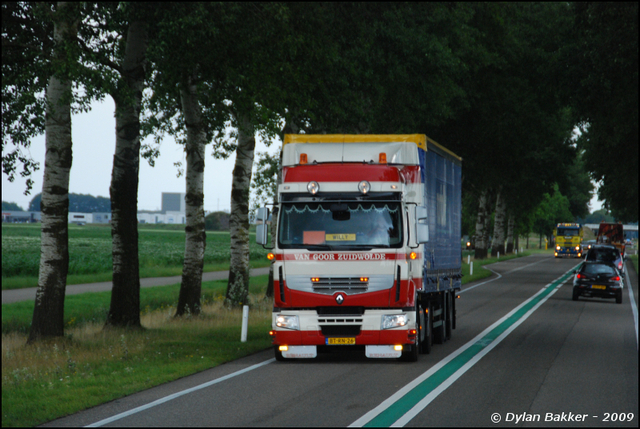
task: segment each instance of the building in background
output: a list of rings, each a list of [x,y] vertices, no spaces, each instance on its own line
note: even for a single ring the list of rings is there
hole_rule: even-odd
[[[29,211],[2,211],[2,222],[13,223],[33,223],[41,221],[41,212]]]
[[[154,211],[140,210],[137,214],[138,223],[165,224],[186,224],[186,212],[185,193],[162,193],[162,210]],[[112,217],[112,213],[89,213],[69,212],[68,217],[68,222],[73,224],[82,225],[93,223],[104,224],[110,223]],[[41,221],[41,212],[13,211],[2,211],[2,222],[13,223],[33,223]]]
[[[155,224],[159,223],[172,224],[186,224],[186,212],[185,193],[168,193],[162,192],[162,209],[159,211],[146,211],[144,210],[138,211],[137,218],[140,223],[150,223]]]

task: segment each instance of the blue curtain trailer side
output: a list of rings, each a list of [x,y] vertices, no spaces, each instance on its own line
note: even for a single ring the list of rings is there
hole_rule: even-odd
[[[460,245],[461,231],[461,179],[461,158],[427,138],[427,151],[419,149],[422,179],[425,185],[424,203],[427,207],[429,230],[429,241],[424,244],[423,287],[418,296],[418,313],[421,317],[421,321],[428,333],[420,348],[421,353],[429,352],[431,342],[442,343],[451,337],[451,330],[456,328],[455,300],[457,291],[461,289],[461,261],[462,257]]]

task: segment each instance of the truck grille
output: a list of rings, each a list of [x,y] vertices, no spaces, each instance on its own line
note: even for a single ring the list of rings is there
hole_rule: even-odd
[[[364,281],[359,277],[320,277],[315,281],[313,283],[313,291],[319,293],[333,294],[334,292],[341,291],[355,293],[367,292],[369,283],[368,280]]]
[[[322,336],[356,336],[360,334],[361,328],[360,326],[348,325],[339,325],[335,326],[321,326]]]
[[[347,324],[360,323],[364,322],[362,317],[346,316],[336,316],[328,317],[320,317],[318,320],[319,323],[343,324]]]

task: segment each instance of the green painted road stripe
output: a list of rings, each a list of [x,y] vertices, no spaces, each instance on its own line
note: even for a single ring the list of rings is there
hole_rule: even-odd
[[[424,374],[426,378],[405,392],[396,397],[391,398],[355,422],[350,426],[380,427],[403,426],[438,395],[458,378],[494,347],[516,327],[521,323],[540,305],[567,280],[580,265],[578,265],[542,289],[535,295],[498,321],[479,336],[452,354],[440,368],[428,375],[434,368]],[[418,407],[422,402],[423,406]]]

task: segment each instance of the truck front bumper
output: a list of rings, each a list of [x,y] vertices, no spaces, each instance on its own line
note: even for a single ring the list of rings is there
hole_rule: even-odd
[[[318,315],[316,311],[281,311],[274,313],[271,333],[274,345],[300,345],[331,346],[342,347],[352,345],[400,345],[415,344],[416,330],[415,311],[404,311],[392,309],[384,310],[365,310],[364,315]],[[388,329],[382,329],[382,315],[407,314],[407,322],[404,326],[400,326]],[[299,319],[299,329],[290,329],[278,327],[275,320],[279,314],[288,315],[297,315]]]
[[[582,257],[582,251],[580,250],[576,250],[575,247],[562,247],[559,249],[556,248],[554,253],[555,257],[578,257],[578,258]]]

